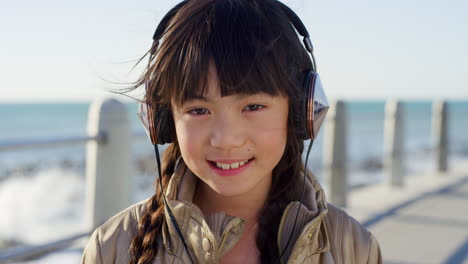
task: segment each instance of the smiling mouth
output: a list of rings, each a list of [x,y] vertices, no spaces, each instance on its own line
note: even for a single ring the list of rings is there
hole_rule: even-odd
[[[244,166],[253,160],[255,159],[253,158],[242,161],[231,163],[222,163],[211,161],[207,161],[210,163],[215,167],[220,168],[218,169],[226,170],[237,169]]]

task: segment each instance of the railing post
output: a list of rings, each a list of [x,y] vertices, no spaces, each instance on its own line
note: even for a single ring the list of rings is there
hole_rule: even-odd
[[[346,154],[347,150],[346,133],[346,113],[345,104],[341,101],[336,101],[331,103],[325,125],[325,130],[326,136],[324,142],[324,160],[325,176],[329,189],[330,202],[340,207],[347,207],[347,187]]]
[[[398,187],[402,187],[404,183],[403,175],[404,171],[403,157],[404,153],[404,124],[403,126],[404,111],[403,104],[396,100],[389,100],[386,104],[384,139],[384,171],[391,186]]]
[[[86,144],[86,218],[87,224],[90,229],[97,227],[104,222],[110,217],[131,204],[131,196],[132,182],[130,176],[130,126],[126,108],[124,104],[114,99],[106,99],[93,102],[89,109],[88,118],[88,133],[91,137],[100,134],[104,134],[105,138],[104,142],[91,141]]]
[[[444,101],[437,101],[433,103],[433,137],[436,156],[437,165],[437,171],[442,172],[446,172],[448,169],[448,158],[447,160],[448,152],[448,146],[447,123],[447,119],[448,115],[447,110],[447,103]]]

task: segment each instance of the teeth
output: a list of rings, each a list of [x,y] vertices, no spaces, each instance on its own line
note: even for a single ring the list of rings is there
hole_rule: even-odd
[[[234,169],[238,168],[242,166],[248,162],[248,160],[244,160],[246,161],[237,162],[229,164],[221,163],[216,162],[216,166],[219,168],[224,169],[222,170]]]

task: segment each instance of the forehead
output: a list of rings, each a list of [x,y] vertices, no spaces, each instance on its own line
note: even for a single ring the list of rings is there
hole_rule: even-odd
[[[279,92],[268,89],[268,85],[260,82],[253,81],[247,78],[238,81],[238,83],[234,85],[229,85],[224,82],[222,76],[220,78],[214,62],[210,60],[204,80],[202,80],[196,90],[189,91],[185,90],[185,94],[183,96],[183,100],[177,103],[173,99],[172,103],[178,105],[182,105],[186,102],[196,100],[208,101],[212,98],[219,98],[231,96],[237,99],[243,99],[250,96],[278,96],[283,95]]]
[[[186,99],[182,102],[180,106],[182,106],[187,103],[190,103],[196,101],[201,101],[209,103],[217,102],[221,102],[221,103],[234,100],[235,101],[247,99],[264,100],[272,99],[277,97],[281,95],[269,94],[263,91],[236,91],[224,94],[219,84],[219,80],[216,75],[210,75],[207,79],[206,86],[203,92],[191,94],[191,95],[186,97]]]

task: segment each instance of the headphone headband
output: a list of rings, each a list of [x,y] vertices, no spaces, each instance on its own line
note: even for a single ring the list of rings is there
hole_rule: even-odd
[[[166,29],[168,24],[175,15],[180,9],[182,7],[187,3],[188,3],[188,0],[184,0],[175,6],[163,17],[161,21],[158,25],[153,35],[153,41],[159,41],[161,37],[164,33]],[[151,53],[153,56],[154,51],[152,49]]]
[[[312,53],[313,51],[313,45],[308,32],[306,28],[303,23],[294,11],[292,10],[287,6],[281,2],[277,1],[278,4],[286,15],[287,15],[289,19],[298,33],[303,37],[303,41],[304,45],[309,52]]]

